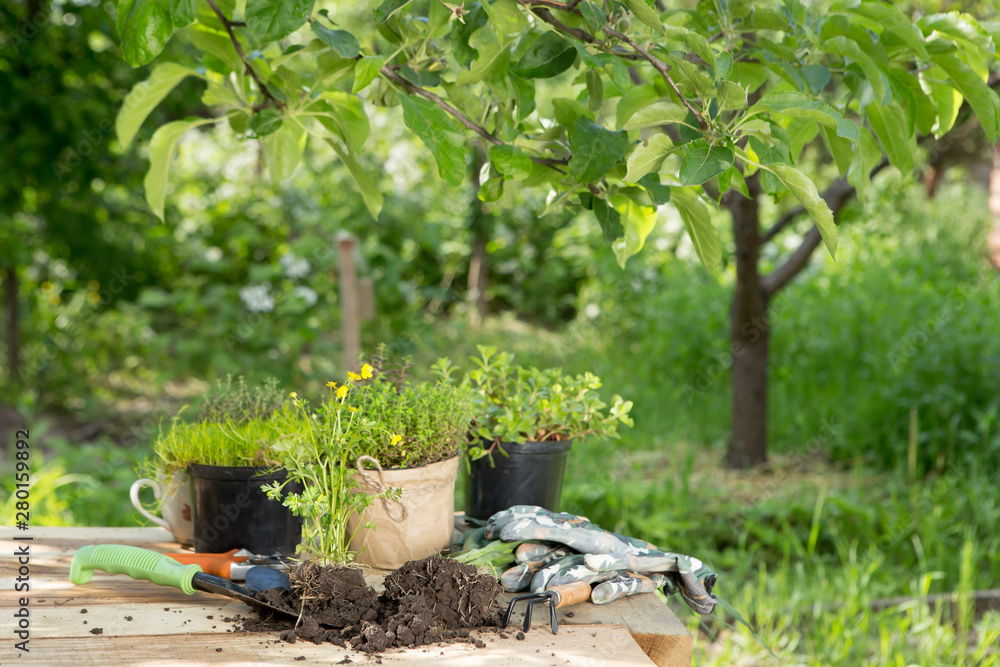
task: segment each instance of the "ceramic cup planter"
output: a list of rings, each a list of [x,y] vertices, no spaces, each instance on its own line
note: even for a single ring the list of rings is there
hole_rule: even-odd
[[[363,516],[353,515],[348,522],[348,535],[358,531],[350,545],[352,551],[358,551],[354,562],[371,567],[383,569],[396,569],[411,560],[418,560],[439,552],[450,546],[454,525],[454,497],[459,461],[457,456],[424,466],[408,468],[384,469],[371,456],[361,456],[356,474],[362,490],[370,495],[397,488],[401,490],[400,499],[380,498],[366,509]],[[377,528],[373,531],[361,526],[371,520]],[[367,462],[376,465],[375,470],[361,468],[361,464]]]
[[[473,518],[486,520],[495,513],[515,505],[537,505],[553,511],[558,511],[566,463],[573,440],[539,442],[529,440],[521,444],[501,442],[500,446],[507,453],[507,457],[494,450],[491,465],[489,456],[471,462],[470,478],[466,490],[465,514]],[[491,443],[484,443],[484,449]]]
[[[183,546],[192,546],[194,541],[193,512],[192,508],[193,498],[191,481],[186,471],[182,470],[169,475],[158,475],[156,479],[143,478],[134,482],[130,489],[130,499],[135,508],[147,519],[171,532],[175,540]],[[154,515],[142,505],[139,494],[146,485],[152,487],[155,498],[158,502],[162,517]]]
[[[280,554],[293,555],[301,539],[302,519],[293,515],[280,501],[268,498],[262,487],[275,481],[282,482],[287,478],[286,470],[263,467],[245,467],[211,466],[194,464],[190,468],[194,491],[194,543],[196,552],[217,553],[243,548],[260,555]],[[290,492],[301,492],[301,486],[290,482],[285,489]]]

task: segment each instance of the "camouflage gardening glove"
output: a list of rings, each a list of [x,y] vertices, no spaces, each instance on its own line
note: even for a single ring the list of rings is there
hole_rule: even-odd
[[[609,580],[601,583],[592,588],[591,601],[595,604],[605,604],[622,597],[639,593],[653,592],[658,589],[668,585],[673,590],[673,585],[664,574],[653,573],[647,576],[630,572],[624,572]]]
[[[529,588],[532,593],[538,593],[543,592],[549,588],[577,582],[596,583],[608,580],[618,576],[619,572],[607,571],[598,571],[588,568],[584,563],[585,556],[581,554],[573,554],[550,563],[536,571],[532,577]]]
[[[564,544],[586,555],[582,561],[564,559],[541,568],[531,577],[530,589],[538,593],[548,587],[575,581],[601,582],[627,571],[640,574],[666,573],[671,586],[664,589],[667,594],[679,589],[683,598],[697,613],[708,614],[715,608],[716,598],[710,594],[717,576],[697,558],[666,552],[647,542],[606,531],[582,517],[566,513],[555,513],[540,507],[521,505],[496,513],[487,521],[486,538],[506,541],[537,540]]]
[[[518,563],[504,572],[500,579],[505,591],[510,592],[519,592],[527,589],[534,574],[544,566],[570,554],[570,550],[560,546],[526,542],[518,546],[515,552],[515,557]]]
[[[623,570],[640,573],[665,573],[680,592],[683,599],[699,614],[707,615],[713,611],[717,601],[711,593],[717,578],[714,572],[706,565],[696,558],[680,554],[657,551],[653,551],[640,555],[624,554],[587,554],[584,558],[584,566],[595,571],[608,571],[615,572]]]
[[[659,551],[656,547],[644,541],[609,532],[581,517],[567,513],[555,513],[541,507],[518,505],[494,514],[487,523],[485,537],[492,540],[514,541],[531,540],[561,543],[581,553],[595,554],[604,553],[640,555],[649,551]]]

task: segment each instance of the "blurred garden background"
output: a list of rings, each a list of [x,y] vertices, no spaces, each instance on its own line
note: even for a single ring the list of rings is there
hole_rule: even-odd
[[[34,449],[33,525],[142,525],[127,496],[163,420],[226,373],[277,381],[287,390],[313,396],[343,371],[336,240],[344,232],[356,237],[358,273],[374,281],[375,314],[362,328],[363,349],[382,343],[427,367],[443,355],[461,363],[482,343],[513,351],[520,362],[600,375],[607,398],[616,393],[634,401],[635,426],[615,441],[588,441],[572,450],[561,509],[708,562],[719,574],[718,593],[741,611],[770,650],[720,609],[709,619],[696,618],[679,600],[667,601],[696,636],[696,665],[923,665],[996,664],[1000,615],[977,613],[973,591],[996,588],[1000,571],[1000,275],[989,260],[988,237],[1000,214],[990,214],[989,185],[1000,198],[1000,160],[974,123],[946,145],[926,146],[916,175],[885,169],[873,180],[879,194],[870,205],[850,201],[839,217],[842,234],[836,263],[823,252],[771,305],[770,396],[768,463],[743,471],[724,466],[732,396],[729,310],[734,278],[731,226],[725,210],[714,213],[724,244],[724,270],[718,279],[702,268],[679,219],[668,208],[642,250],[621,270],[592,215],[544,214],[544,193],[509,188],[499,203],[480,203],[472,186],[453,188],[439,179],[429,154],[389,111],[374,116],[368,167],[386,200],[375,223],[332,152],[312,148],[290,181],[279,187],[266,178],[261,144],[237,139],[228,128],[188,134],[181,143],[164,223],[150,213],[141,195],[150,123],[127,151],[120,148],[111,129],[122,96],[147,73],[120,60],[108,8],[96,0],[0,4],[0,278],[3,282],[0,518],[12,522],[12,431],[30,427]],[[196,82],[186,81],[153,113],[157,123],[202,112]],[[969,11],[983,20],[997,19],[992,2],[927,2],[913,4]],[[762,259],[766,271],[792,249],[792,235]]]

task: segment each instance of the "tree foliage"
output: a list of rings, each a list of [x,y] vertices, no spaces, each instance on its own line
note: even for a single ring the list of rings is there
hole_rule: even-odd
[[[365,149],[373,107],[403,106],[403,121],[434,156],[440,177],[453,186],[466,180],[465,141],[472,139],[488,145],[490,165],[480,184],[480,199],[494,202],[512,180],[550,189],[548,210],[581,207],[592,211],[622,264],[642,247],[662,204],[671,203],[680,214],[704,264],[713,271],[720,267],[722,245],[709,217],[714,201],[730,190],[746,194],[745,178],[760,170],[763,190],[777,199],[794,199],[810,213],[831,255],[836,249],[838,228],[801,158],[806,146],[815,143],[863,198],[871,170],[885,157],[901,171],[910,172],[918,158],[917,135],[947,134],[966,99],[992,142],[1000,125],[1000,99],[986,84],[997,29],[958,12],[925,15],[915,21],[893,5],[874,1],[845,0],[808,6],[796,0],[703,0],[691,9],[661,9],[645,0],[488,0],[457,5],[433,0],[384,0],[365,21],[345,20],[311,0],[190,0],[119,0],[118,28],[125,58],[135,67],[154,61],[172,33],[181,33],[198,51],[202,66],[182,70],[173,62],[159,62],[147,82],[133,89],[118,120],[119,139],[126,145],[155,102],[185,75],[205,80],[202,101],[216,112],[215,118],[173,122],[158,128],[151,141],[146,190],[150,207],[162,218],[170,162],[181,134],[208,122],[228,122],[239,135],[265,141],[272,180],[290,176],[310,141],[327,142],[346,165],[371,214],[378,217],[383,197],[357,158]],[[548,90],[571,90],[567,97],[547,98]]]

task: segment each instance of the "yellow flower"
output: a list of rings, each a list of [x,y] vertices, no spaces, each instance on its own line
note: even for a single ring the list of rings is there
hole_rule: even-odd
[[[357,381],[361,380],[361,376],[356,373],[348,371],[348,378],[353,381]]]
[[[294,399],[295,398],[297,398],[297,393],[293,391],[293,392],[290,393],[290,397]]]
[[[341,386],[337,388],[336,393],[338,399],[344,399],[348,391],[348,386]]]
[[[363,364],[361,371],[361,377],[367,379],[373,377],[372,367],[368,364]]]
[[[395,434],[393,434],[391,440],[391,445],[394,446],[399,443],[403,439],[401,435]]]
[[[357,410],[357,408],[353,406],[348,406],[348,410],[351,412],[356,412]]]
[[[336,382],[332,381],[328,381],[326,385],[327,387],[332,388],[336,387]]]

